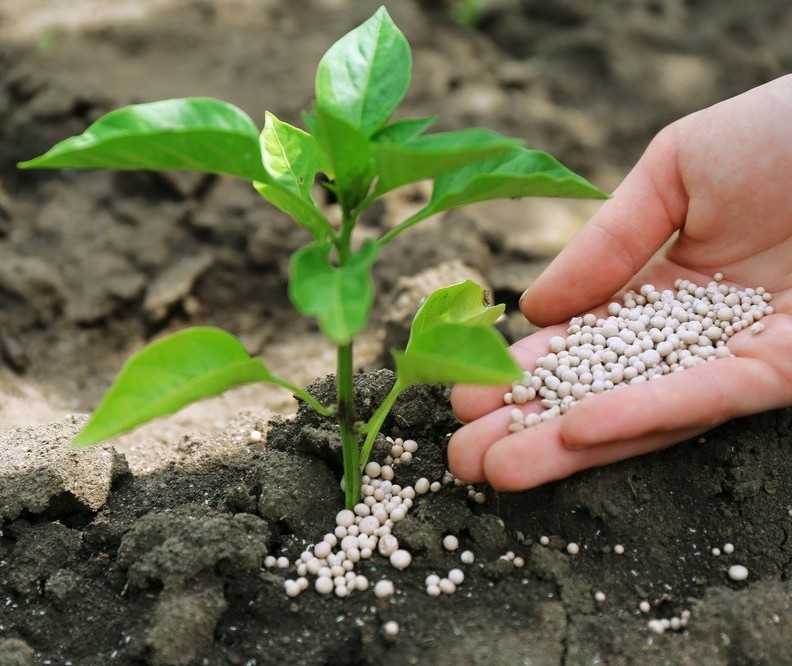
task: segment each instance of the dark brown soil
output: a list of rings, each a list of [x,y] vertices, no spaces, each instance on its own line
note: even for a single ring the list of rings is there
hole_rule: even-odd
[[[462,487],[422,497],[397,532],[415,558],[409,570],[396,573],[379,557],[361,567],[371,578],[393,577],[399,593],[385,602],[369,592],[328,600],[310,590],[293,601],[282,592],[283,574],[261,568],[266,553],[294,555],[328,531],[341,502],[337,435],[331,426],[306,411],[271,428],[265,444],[248,444],[244,433],[266,427],[266,410],[223,419],[211,433],[196,427],[185,437],[160,437],[173,451],[163,464],[113,465],[103,505],[90,507],[70,491],[54,490],[48,501],[12,511],[6,493],[19,478],[0,474],[0,665],[185,664],[792,664],[792,450],[788,409],[734,422],[671,450],[584,474],[528,493],[490,496],[485,505],[470,504]],[[309,379],[324,373],[313,325],[295,318],[285,296],[286,261],[306,238],[243,183],[185,174],[19,173],[13,167],[120,104],[186,95],[209,95],[233,101],[259,122],[265,108],[294,123],[311,96],[314,67],[328,45],[370,13],[377,3],[353,1],[172,0],[139,4],[154,8],[143,20],[100,20],[97,4],[80,0],[69,15],[85,22],[79,30],[51,25],[46,3],[2,0],[0,10],[0,389],[0,440],[66,444],[76,421],[11,431],[10,425],[36,426],[51,417],[91,409],[129,352],[157,334],[195,323],[216,323],[243,337],[254,353],[285,349],[282,365]],[[486,3],[476,29],[455,25],[443,1],[387,3],[415,49],[415,79],[403,113],[441,116],[440,129],[489,126],[550,151],[606,189],[616,184],[657,130],[675,118],[792,70],[792,10],[786,2],[499,0]],[[590,209],[509,203],[465,211],[399,239],[385,255],[377,276],[381,299],[373,329],[377,329],[398,279],[455,258],[481,272],[511,308],[529,280],[559,249]],[[419,456],[399,471],[403,482],[442,476],[446,435],[454,426],[442,389],[428,389],[405,396],[384,432],[420,441]],[[447,571],[459,559],[440,548],[440,536],[450,531],[478,556],[458,594],[434,599],[423,591],[426,573]],[[426,194],[418,188],[383,205],[364,225],[381,226]],[[387,391],[391,376],[386,372],[359,378],[361,412]],[[647,619],[677,616],[685,609],[693,613],[687,629],[657,636],[647,630]],[[731,583],[725,572],[733,562],[749,567],[747,583]],[[399,637],[386,640],[380,627],[392,618],[402,625]],[[522,570],[499,558],[509,549],[526,559]],[[710,554],[727,541],[736,544],[733,556]],[[520,336],[527,328],[513,316],[508,333]],[[653,603],[648,617],[636,610],[642,598]],[[563,549],[570,540],[582,547],[574,558]],[[124,452],[146,459],[143,445]],[[23,21],[28,11],[43,28]]]

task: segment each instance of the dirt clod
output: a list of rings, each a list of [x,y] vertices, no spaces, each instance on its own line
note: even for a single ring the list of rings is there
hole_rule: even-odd
[[[141,590],[160,583],[166,590],[181,588],[201,572],[217,568],[217,572],[251,571],[260,568],[269,548],[270,530],[265,521],[251,514],[238,514],[230,516],[203,505],[184,505],[170,512],[152,513],[145,516],[125,535],[118,552],[118,565],[127,571],[130,590]]]
[[[43,514],[51,518],[67,517],[74,513],[88,513],[98,510],[108,498],[114,481],[128,473],[124,457],[107,447],[76,451],[69,448],[69,443],[84,422],[84,417],[72,417],[63,422],[32,428],[0,432],[0,481],[0,521],[14,519],[22,513]]]

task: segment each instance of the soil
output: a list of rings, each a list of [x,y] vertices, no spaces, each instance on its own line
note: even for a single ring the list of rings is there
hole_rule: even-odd
[[[311,323],[296,318],[285,296],[287,257],[307,238],[242,182],[186,174],[17,172],[13,167],[118,105],[177,96],[209,95],[235,102],[259,122],[265,108],[295,124],[311,96],[314,65],[332,41],[370,14],[376,3],[347,0],[144,0],[104,3],[93,0],[0,0],[0,407],[0,664],[329,664],[792,664],[792,464],[789,409],[737,421],[668,451],[596,470],[526,493],[498,495],[488,488],[486,504],[470,503],[465,489],[452,484],[419,499],[397,534],[413,555],[413,566],[400,573],[375,556],[360,569],[372,579],[393,577],[398,594],[380,601],[369,591],[331,600],[309,591],[292,600],[283,593],[283,572],[261,567],[267,553],[295,556],[329,530],[340,505],[338,439],[333,427],[298,405],[288,394],[261,385],[239,389],[89,452],[70,452],[66,444],[97,401],[128,354],[155,336],[193,324],[221,324],[299,385],[331,372],[334,359]],[[485,3],[476,27],[455,24],[447,1],[386,3],[414,47],[415,72],[404,115],[440,114],[439,130],[481,125],[525,138],[609,190],[620,180],[657,130],[675,118],[788,72],[792,67],[792,10],[786,2],[647,0],[624,2],[497,0]],[[595,204],[537,201],[478,205],[429,222],[390,245],[376,274],[380,303],[356,358],[363,370],[382,366],[388,342],[403,338],[405,302],[443,275],[477,272],[513,311],[521,291],[596,209]],[[419,454],[397,472],[400,482],[443,476],[446,436],[455,426],[444,388],[414,390],[400,401],[384,432],[420,442]],[[424,577],[459,564],[439,543],[451,531],[477,557],[457,595],[434,599],[424,592]],[[361,237],[392,225],[428,195],[418,185],[390,198],[362,222]],[[393,380],[388,370],[358,376],[359,409],[364,416]],[[647,630],[647,619],[677,616],[691,610],[688,627],[658,636]],[[518,315],[510,314],[503,331],[513,339],[531,329]],[[749,567],[748,582],[731,583],[725,571],[735,562]],[[393,618],[402,626],[398,638],[386,638],[380,627]],[[521,570],[500,557],[510,550],[526,560]],[[734,555],[711,555],[727,541],[735,545]],[[642,598],[653,604],[648,616],[637,610]],[[581,545],[576,557],[564,550],[570,540]],[[332,392],[332,377],[311,389]]]

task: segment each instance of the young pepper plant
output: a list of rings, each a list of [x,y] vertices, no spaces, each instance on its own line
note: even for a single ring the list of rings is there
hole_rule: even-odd
[[[600,198],[607,196],[544,152],[529,150],[521,142],[482,128],[426,134],[436,118],[391,119],[410,85],[412,65],[409,43],[382,7],[373,16],[334,44],[321,59],[316,75],[314,102],[302,130],[266,113],[262,132],[237,106],[210,98],[175,99],[131,106],[107,113],[80,135],[63,140],[41,156],[18,165],[22,168],[104,168],[130,170],[190,170],[247,179],[263,197],[308,231],[314,240],[291,257],[288,295],[300,314],[316,317],[321,331],[337,348],[337,398],[334,405],[323,405],[306,391],[274,375],[259,358],[251,358],[239,340],[220,329],[205,327],[188,329],[153,342],[129,360],[72,445],[82,447],[104,441],[197,400],[248,382],[270,382],[288,389],[325,416],[336,418],[342,442],[346,503],[350,509],[359,499],[360,473],[391,407],[403,389],[422,383],[506,384],[522,374],[492,325],[504,307],[486,307],[483,289],[469,281],[432,294],[416,314],[406,350],[395,353],[397,381],[368,423],[359,423],[353,408],[353,340],[367,325],[374,298],[372,271],[382,247],[411,226],[437,213],[484,200],[533,196]],[[385,193],[418,180],[433,180],[433,190],[428,204],[379,238],[356,246],[352,234],[361,212]],[[334,227],[311,194],[319,176],[341,205],[341,223]]]

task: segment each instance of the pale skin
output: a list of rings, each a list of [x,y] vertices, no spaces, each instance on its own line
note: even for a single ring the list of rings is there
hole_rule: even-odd
[[[521,310],[534,324],[547,327],[511,347],[521,366],[532,369],[554,335],[564,334],[570,317],[587,312],[605,313],[605,306],[625,289],[651,283],[658,289],[670,289],[675,278],[684,278],[705,286],[717,271],[725,275],[724,283],[744,287],[763,287],[772,293],[775,313],[762,319],[766,329],[757,336],[746,329],[733,336],[727,345],[735,356],[668,375],[659,380],[586,398],[564,415],[512,435],[508,430],[510,408],[503,405],[504,388],[455,386],[451,404],[464,425],[450,440],[448,453],[451,470],[465,482],[489,482],[497,489],[511,491],[528,489],[583,470],[651,452],[688,439],[730,419],[792,404],[792,75],[786,76],[683,118],[661,131],[617,190],[521,298]],[[538,405],[529,405],[523,411],[542,411]]]

